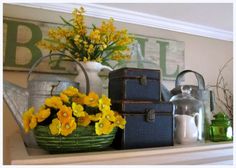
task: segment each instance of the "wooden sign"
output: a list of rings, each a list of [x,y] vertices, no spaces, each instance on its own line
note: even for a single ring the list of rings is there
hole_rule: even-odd
[[[15,18],[10,18],[4,17],[3,40],[3,66],[4,70],[28,71],[32,66],[39,58],[48,54],[48,50],[44,50],[38,47],[36,43],[46,36],[49,29],[50,28],[58,26],[58,24],[39,21],[24,20]],[[141,35],[136,34],[135,38],[140,45],[142,54],[145,59],[151,61],[156,64],[156,69],[161,69],[163,80],[175,80],[177,74],[184,69],[184,42],[173,40],[160,38],[156,37],[152,37]],[[68,62],[56,61],[52,64],[48,65],[48,60],[44,60],[43,62],[38,65],[36,71],[42,72],[65,73],[75,73],[75,67],[70,65],[68,67]],[[131,34],[133,31],[126,27]],[[56,57],[51,59],[57,59]]]

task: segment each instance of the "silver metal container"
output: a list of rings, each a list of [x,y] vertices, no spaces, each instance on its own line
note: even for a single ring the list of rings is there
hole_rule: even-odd
[[[36,111],[39,110],[40,106],[43,104],[44,104],[45,99],[50,97],[53,96],[59,96],[60,92],[70,86],[72,86],[79,89],[79,83],[74,82],[70,80],[67,79],[69,78],[61,77],[57,75],[40,74],[35,76],[34,79],[28,81],[28,85],[29,97],[28,101],[29,103],[29,107],[34,107]]]
[[[67,78],[57,74],[38,74],[33,77],[31,75],[36,66],[44,59],[53,56],[63,56],[69,58],[80,66],[85,76],[85,80],[87,85],[86,94],[88,94],[90,89],[88,76],[85,70],[81,64],[76,60],[72,57],[58,53],[59,54],[50,54],[46,56],[39,58],[34,64],[29,71],[27,81],[28,79],[27,89],[16,85],[6,81],[5,80],[3,86],[4,88],[3,93],[4,99],[9,107],[11,111],[14,118],[19,126],[20,132],[27,147],[38,147],[34,137],[33,132],[25,134],[22,120],[22,116],[23,112],[33,106],[37,112],[41,105],[43,105],[46,98],[50,97],[53,95],[57,96],[62,91],[69,86],[73,86],[79,89],[79,83],[75,82],[69,78]]]

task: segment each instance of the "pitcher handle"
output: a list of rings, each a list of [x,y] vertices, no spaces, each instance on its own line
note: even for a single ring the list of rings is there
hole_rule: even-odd
[[[27,77],[27,81],[29,81],[30,76],[33,71],[38,64],[44,59],[48,57],[55,56],[60,56],[69,58],[77,63],[83,72],[85,77],[86,85],[86,93],[87,95],[90,91],[90,84],[89,80],[88,75],[82,64],[74,58],[68,55],[67,55],[60,53],[54,53],[44,56],[40,57],[33,65],[30,69]]]
[[[102,65],[102,67],[98,73],[98,76],[103,77],[108,77],[109,72],[113,70],[112,68],[104,65]]]

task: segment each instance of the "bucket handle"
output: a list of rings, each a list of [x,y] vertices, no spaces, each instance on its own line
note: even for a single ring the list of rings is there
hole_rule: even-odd
[[[90,90],[90,84],[89,80],[88,75],[82,64],[74,58],[68,55],[63,54],[59,53],[54,53],[44,56],[41,57],[37,60],[35,62],[28,72],[27,81],[29,81],[30,76],[33,71],[38,64],[44,59],[52,56],[60,56],[69,58],[77,63],[83,72],[85,77],[86,83],[86,94],[88,94]]]
[[[175,87],[179,86],[180,84],[181,79],[182,79],[185,74],[190,72],[195,74],[196,78],[197,78],[198,84],[199,89],[204,90],[205,90],[205,83],[204,79],[202,75],[192,70],[185,70],[181,72],[177,75],[175,83]]]

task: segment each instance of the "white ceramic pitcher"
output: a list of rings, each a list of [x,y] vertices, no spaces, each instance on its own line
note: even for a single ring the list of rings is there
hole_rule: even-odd
[[[186,115],[175,115],[176,128],[175,131],[175,139],[176,143],[183,144],[188,144],[192,143],[197,142],[198,134],[198,123],[197,125],[196,120],[199,120],[195,118],[199,116],[198,112],[197,114],[196,112],[194,116]]]
[[[85,63],[84,62],[80,62],[80,64],[82,64],[87,73],[89,79],[90,85],[90,90],[95,92],[100,96],[105,93],[104,89],[106,89],[108,84],[109,83],[105,84],[104,85],[104,81],[102,81],[101,75],[98,74],[102,71],[107,72],[105,73],[107,74],[102,76],[108,78],[108,72],[113,70],[110,67],[102,65],[101,63],[89,61]],[[82,73],[81,69],[78,65],[76,66],[78,73],[79,74],[75,77],[75,81],[80,83],[80,92],[81,90],[84,94],[86,89],[86,84],[85,80],[84,73]]]

